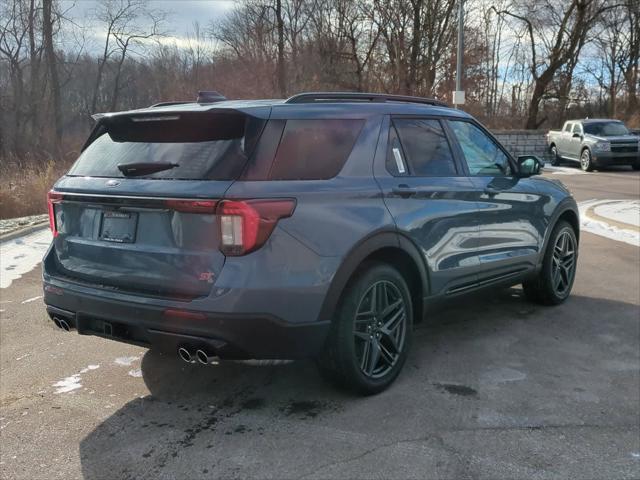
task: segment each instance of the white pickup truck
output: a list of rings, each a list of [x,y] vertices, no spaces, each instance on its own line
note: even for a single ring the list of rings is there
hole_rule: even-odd
[[[590,171],[598,167],[612,165],[629,165],[635,170],[640,170],[640,163],[639,136],[631,133],[622,121],[607,119],[583,119],[566,121],[561,131],[551,129],[547,135],[547,141],[552,157],[552,165],[559,165],[562,160],[578,162],[584,171]]]

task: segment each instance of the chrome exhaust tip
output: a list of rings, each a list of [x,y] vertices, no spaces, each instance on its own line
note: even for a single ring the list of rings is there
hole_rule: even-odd
[[[219,363],[219,360],[217,356],[208,354],[207,352],[199,348],[196,352],[196,356],[199,362],[204,365],[217,364]]]
[[[67,332],[68,332],[72,329],[71,328],[67,322],[63,319],[57,317],[53,317],[53,321],[56,326],[57,327]]]
[[[188,349],[184,347],[180,347],[178,350],[178,354],[180,358],[184,361],[188,363],[194,363],[191,353]]]

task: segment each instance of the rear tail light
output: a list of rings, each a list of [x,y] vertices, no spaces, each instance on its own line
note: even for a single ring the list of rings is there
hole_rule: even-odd
[[[205,214],[208,213],[213,214],[216,212],[217,200],[180,200],[174,199],[172,200],[165,200],[164,204],[169,209],[185,213],[201,213]]]
[[[48,212],[49,218],[50,228],[55,238],[58,234],[55,213],[55,209],[54,205],[61,202],[62,198],[63,198],[62,194],[51,191],[49,191],[47,195]]]
[[[218,205],[217,213],[219,221],[221,240],[221,252],[228,256],[241,256],[260,248],[268,239],[279,219],[289,217],[293,214],[296,204],[294,199],[271,199],[267,200],[223,201]]]

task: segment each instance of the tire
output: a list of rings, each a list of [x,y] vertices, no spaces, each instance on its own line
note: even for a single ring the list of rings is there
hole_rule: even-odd
[[[569,297],[575,279],[578,255],[578,245],[575,233],[572,226],[562,219],[555,226],[550,237],[547,248],[544,255],[542,268],[536,278],[523,283],[523,289],[526,296],[529,300],[546,305],[557,305],[565,301]]]
[[[553,144],[550,149],[551,157],[551,165],[554,166],[559,166],[561,163],[561,159],[558,153],[557,147]]]
[[[594,167],[592,158],[590,150],[586,148],[581,152],[580,163],[581,169],[586,172],[590,172],[592,171]]]
[[[317,360],[321,375],[341,387],[365,395],[376,394],[386,389],[396,379],[404,365],[410,347],[412,336],[413,314],[410,292],[405,280],[396,269],[385,263],[373,262],[364,265],[357,271],[345,290],[339,303],[323,353]],[[376,294],[379,301],[377,308],[371,308]],[[385,309],[387,313],[369,313]],[[386,328],[382,327],[386,322],[390,325]],[[386,292],[384,298],[381,292]],[[394,343],[398,349],[393,349]],[[392,331],[388,332],[390,326]]]

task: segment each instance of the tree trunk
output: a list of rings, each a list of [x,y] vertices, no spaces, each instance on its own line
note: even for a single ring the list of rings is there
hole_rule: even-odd
[[[277,26],[278,43],[277,44],[277,88],[282,98],[286,98],[287,96],[285,64],[284,51],[285,47],[284,30],[284,23],[282,13],[282,0],[276,0],[276,6],[275,10]]]
[[[61,105],[61,98],[60,85],[57,68],[57,62],[54,49],[53,41],[52,0],[43,0],[43,32],[45,53],[50,79],[50,88],[52,100],[53,114],[53,121],[55,133],[54,143],[54,147],[57,153],[60,153],[61,142],[63,131]]]

